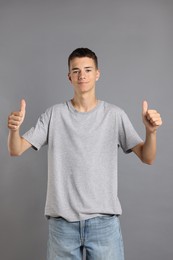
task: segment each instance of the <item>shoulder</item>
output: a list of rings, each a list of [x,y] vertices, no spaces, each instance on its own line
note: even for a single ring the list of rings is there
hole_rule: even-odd
[[[61,114],[65,111],[67,106],[65,102],[64,103],[56,104],[51,106],[46,109],[45,110],[39,117],[39,120],[42,121],[47,122],[45,121],[49,122],[50,120],[54,120],[57,116]]]
[[[45,110],[45,113],[51,115],[51,114],[65,111],[67,108],[67,102],[65,102],[61,103],[55,104],[51,106]]]
[[[120,116],[124,114],[125,114],[124,110],[120,107],[114,104],[109,103],[105,101],[103,101],[104,103],[104,107],[105,111],[107,111],[117,114],[115,115],[120,115]]]

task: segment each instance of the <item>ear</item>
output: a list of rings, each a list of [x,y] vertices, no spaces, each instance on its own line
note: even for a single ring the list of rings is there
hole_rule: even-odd
[[[100,77],[100,70],[97,70],[96,76],[96,80],[97,82]]]
[[[71,83],[71,77],[69,72],[68,74],[68,78]]]

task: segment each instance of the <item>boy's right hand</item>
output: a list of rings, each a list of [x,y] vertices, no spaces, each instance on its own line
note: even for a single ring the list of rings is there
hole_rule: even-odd
[[[26,103],[24,99],[22,99],[20,105],[20,111],[10,113],[12,114],[10,116],[9,114],[8,121],[8,127],[11,131],[15,131],[19,130],[20,127],[24,120],[26,111]]]

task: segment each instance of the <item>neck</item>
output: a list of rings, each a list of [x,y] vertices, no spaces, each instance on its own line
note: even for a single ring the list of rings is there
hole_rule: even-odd
[[[98,102],[98,101],[95,95],[91,96],[79,96],[75,95],[73,99],[71,101],[76,110],[80,112],[87,112],[91,110],[97,106]]]

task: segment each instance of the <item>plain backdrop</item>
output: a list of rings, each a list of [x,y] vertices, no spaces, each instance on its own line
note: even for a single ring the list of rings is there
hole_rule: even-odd
[[[71,98],[73,94],[73,90],[67,78],[68,69],[67,64],[68,55],[77,47],[87,47],[95,51],[99,59],[99,65],[101,72],[101,77],[97,84],[97,98],[117,105],[124,109],[141,137],[145,139],[145,132],[141,117],[142,101],[146,99],[150,108],[156,109],[161,113],[163,120],[163,125],[158,131],[157,159],[152,166],[142,164],[134,154],[125,155],[121,150],[119,156],[119,197],[122,205],[123,213],[120,219],[124,239],[126,260],[173,260],[173,254],[173,158],[172,154],[173,138],[173,48],[173,0],[53,0],[0,0],[0,260],[46,260],[47,233],[48,225],[44,214],[47,180],[47,152],[46,147],[37,152],[31,149],[20,157],[10,157],[7,150],[7,118],[10,113],[19,109],[21,98],[25,98],[27,103],[27,111],[25,121],[21,129],[21,134],[34,125],[39,115],[54,104],[63,102]]]

